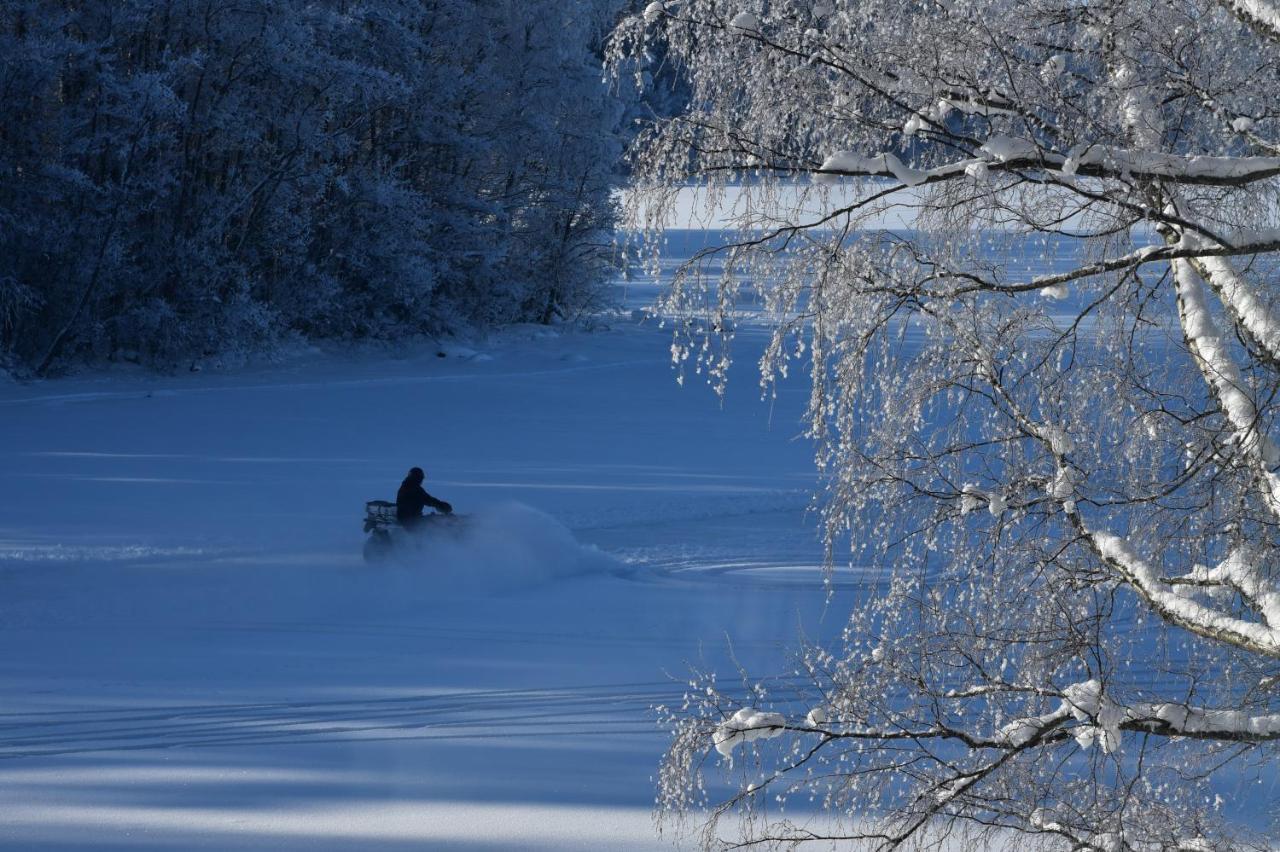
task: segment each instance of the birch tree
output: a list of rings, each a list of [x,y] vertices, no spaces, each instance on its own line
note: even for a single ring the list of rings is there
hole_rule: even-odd
[[[1280,156],[1280,10],[1271,0],[856,0],[688,0],[640,4],[615,32],[611,57],[618,72],[640,75],[655,45],[687,75],[692,95],[683,114],[650,125],[630,153],[637,187],[631,225],[656,232],[682,185],[699,184],[713,201],[737,186],[738,240],[695,257],[678,275],[665,307],[681,320],[674,357],[723,385],[742,286],[758,289],[774,334],[760,364],[766,385],[802,365],[813,377],[807,421],[825,487],[824,517],[833,575],[856,569],[864,590],[838,646],[804,648],[794,669],[735,691],[708,674],[695,679],[660,777],[659,806],[670,815],[710,807],[705,845],[833,845],[882,849],[939,844],[1110,850],[1260,848],[1275,836],[1274,773],[1280,730],[1280,455],[1274,434],[1280,376],[1280,306],[1276,303]],[[725,789],[706,776],[715,764],[731,767]],[[896,214],[912,223],[909,231],[876,230]],[[780,817],[817,806],[823,820]],[[720,817],[737,812],[739,829],[720,829]]]

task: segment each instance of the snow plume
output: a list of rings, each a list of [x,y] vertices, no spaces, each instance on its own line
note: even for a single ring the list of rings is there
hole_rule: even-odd
[[[485,508],[465,518],[465,525],[458,530],[430,530],[423,535],[419,545],[406,540],[398,551],[401,563],[426,570],[439,591],[449,594],[515,590],[567,578],[607,573],[617,567],[613,559],[596,548],[579,543],[565,526],[550,516],[524,504],[512,502]]]

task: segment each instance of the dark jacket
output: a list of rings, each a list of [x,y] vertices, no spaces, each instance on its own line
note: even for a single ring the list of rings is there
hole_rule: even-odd
[[[397,519],[401,521],[412,520],[421,516],[425,507],[430,507],[447,514],[452,512],[452,506],[446,502],[434,498],[423,489],[420,483],[405,479],[399,489],[396,497],[397,513]]]

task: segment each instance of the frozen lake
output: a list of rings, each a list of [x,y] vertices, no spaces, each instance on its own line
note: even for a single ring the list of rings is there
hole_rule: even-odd
[[[652,707],[680,701],[690,668],[718,670],[728,692],[737,673],[784,676],[799,637],[831,638],[874,577],[844,565],[827,597],[812,498],[817,481],[800,420],[807,392],[802,376],[761,402],[753,364],[762,336],[744,324],[729,392],[722,402],[697,379],[679,387],[669,366],[670,331],[630,311],[653,300],[661,282],[639,278],[618,291],[623,308],[592,332],[519,327],[467,347],[407,347],[357,355],[309,351],[268,367],[167,376],[95,373],[51,383],[0,386],[0,846],[15,850],[139,849],[654,850],[693,845],[652,825],[653,778],[666,743]],[[361,561],[363,501],[390,497],[411,464],[427,469],[427,489],[472,517],[469,533],[373,567]],[[674,234],[663,277],[707,237]],[[1052,252],[1029,275],[1063,262]],[[1156,659],[1131,676],[1155,677]]]
[[[812,639],[840,631],[844,604],[825,600],[814,519],[806,514],[814,485],[809,446],[797,437],[805,389],[788,387],[772,405],[760,402],[748,354],[724,404],[697,382],[680,389],[668,365],[669,332],[624,313],[596,333],[517,328],[476,346],[342,357],[311,352],[272,367],[174,376],[103,374],[0,388],[0,842],[4,849],[660,849],[672,846],[651,825],[652,779],[666,742],[650,708],[679,699],[690,665],[779,672],[801,629]],[[363,501],[392,495],[407,467],[426,467],[428,489],[474,519],[470,535],[373,568],[361,561]],[[647,301],[653,286],[639,284],[627,299]]]

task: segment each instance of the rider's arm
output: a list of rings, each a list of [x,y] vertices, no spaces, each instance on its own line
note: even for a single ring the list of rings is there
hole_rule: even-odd
[[[452,514],[452,504],[437,499],[428,494],[424,490],[424,494],[428,505],[440,512],[447,514]]]

